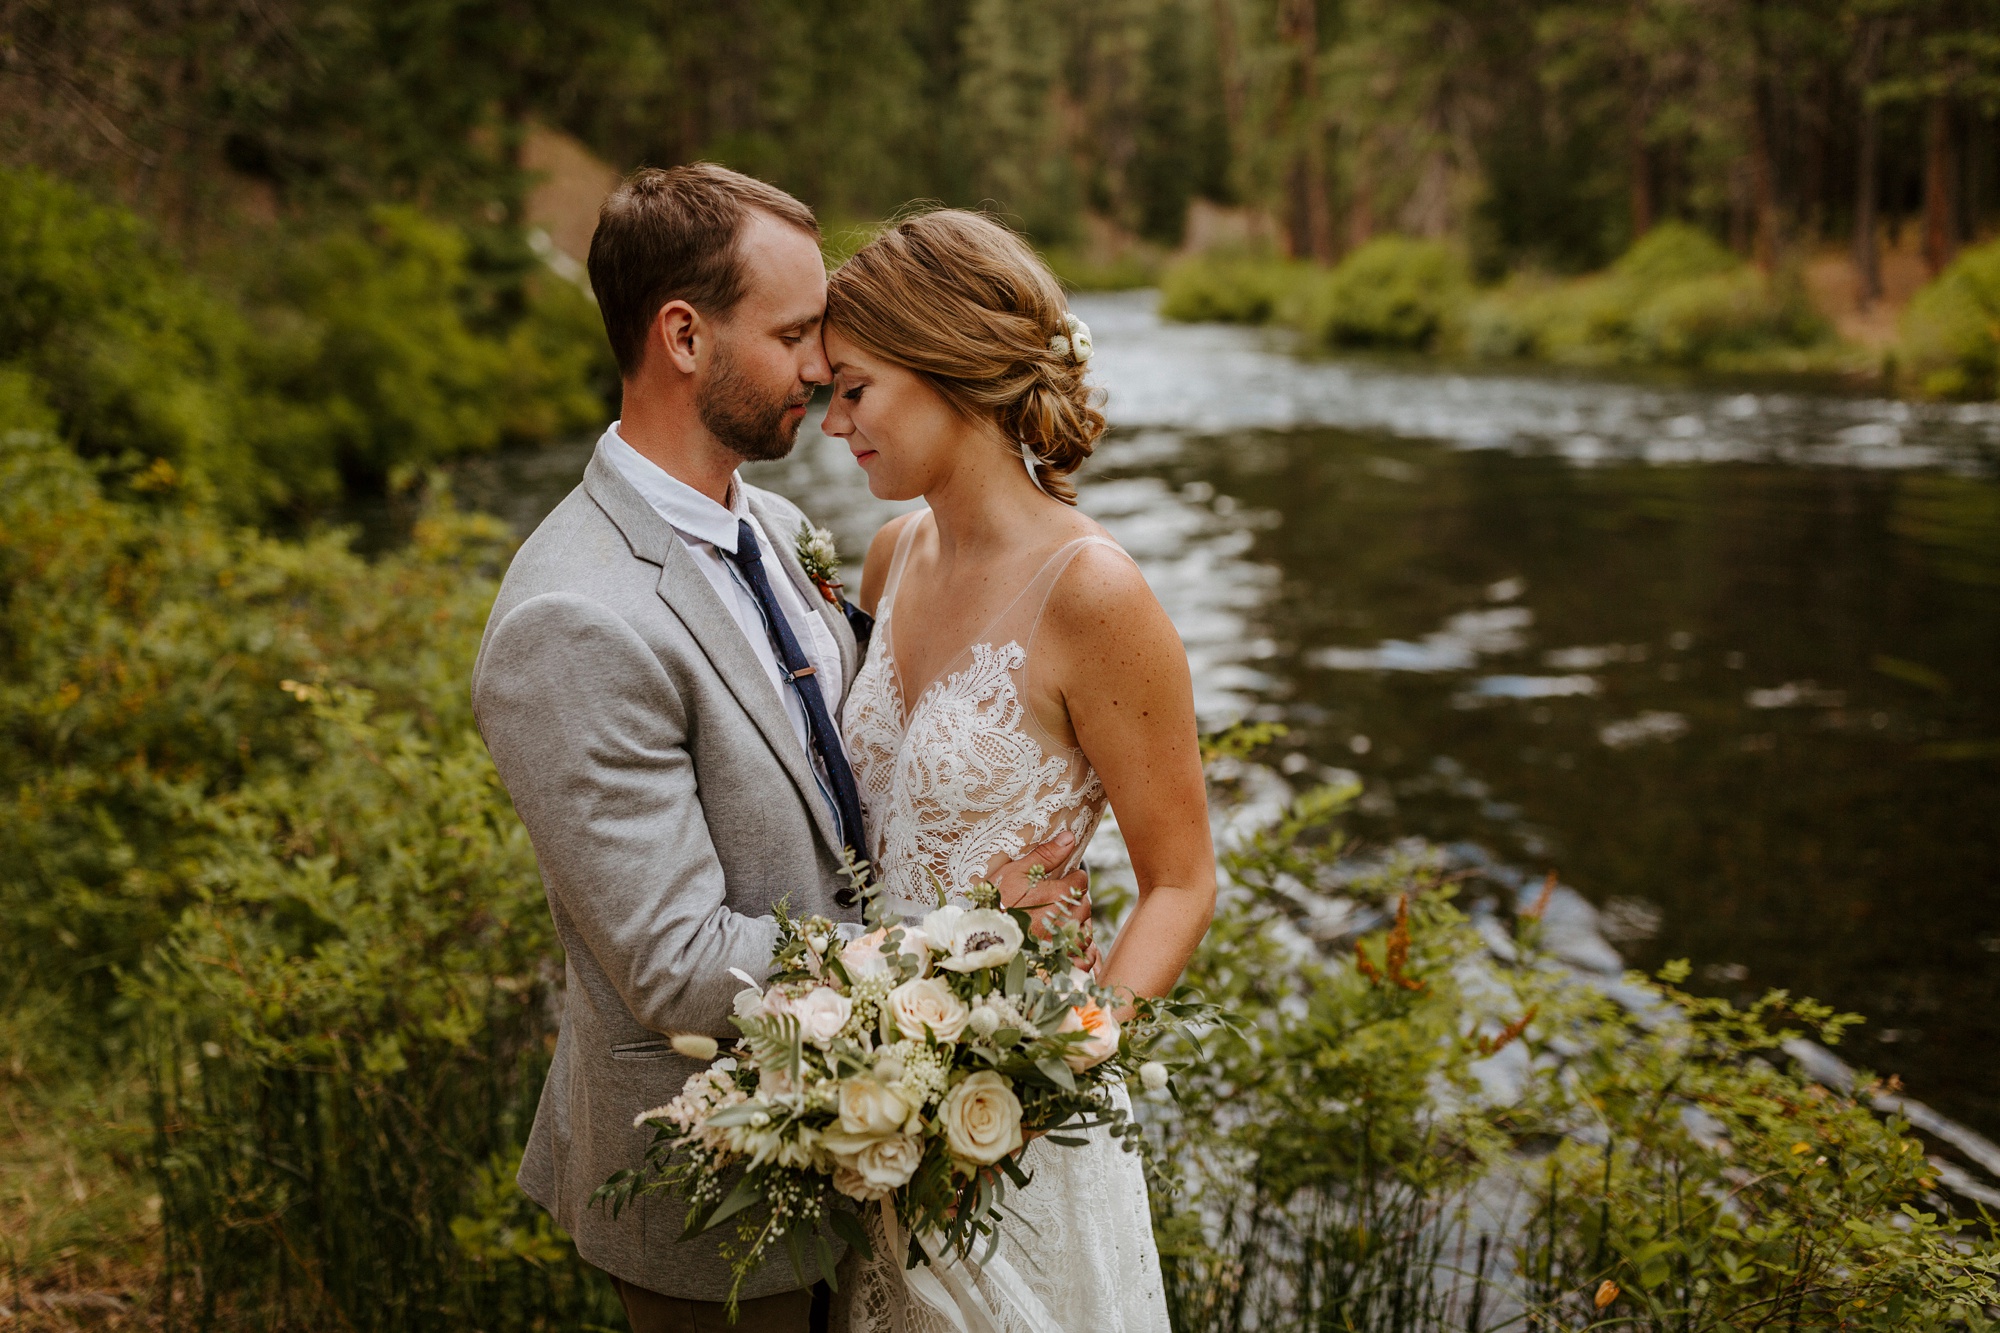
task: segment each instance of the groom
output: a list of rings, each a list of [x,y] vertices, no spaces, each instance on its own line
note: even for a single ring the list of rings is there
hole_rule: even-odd
[[[616,1285],[636,1333],[719,1329],[731,1275],[711,1236],[679,1242],[685,1209],[671,1196],[647,1195],[616,1217],[588,1200],[613,1173],[639,1164],[648,1138],[633,1116],[670,1100],[700,1064],[675,1051],[675,1036],[732,1037],[733,968],[762,978],[775,940],[774,905],[851,924],[860,910],[842,868],[843,850],[863,851],[862,812],[837,721],[861,657],[846,614],[808,579],[795,551],[801,511],[737,477],[741,462],[782,458],[792,449],[813,389],[830,378],[819,337],[826,282],[814,214],[784,191],[715,166],[638,171],[605,202],[589,256],[589,275],[622,377],[622,415],[601,437],[581,483],[524,542],[503,582],[473,673],[474,711],[499,773],[531,837],[567,964],[560,1030],[518,1180]],[[823,1327],[826,1306],[780,1258],[744,1282],[738,1333]],[[1032,881],[1028,869],[1067,860],[1069,847],[1051,844],[995,876],[1008,902],[1050,904],[1083,879]]]

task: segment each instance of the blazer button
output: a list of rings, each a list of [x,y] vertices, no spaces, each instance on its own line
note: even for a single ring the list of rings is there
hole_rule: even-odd
[[[834,900],[837,906],[844,908],[852,907],[858,899],[854,890],[850,888],[844,888],[834,893]]]

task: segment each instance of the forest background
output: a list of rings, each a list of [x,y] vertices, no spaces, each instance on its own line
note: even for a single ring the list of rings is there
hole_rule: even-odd
[[[0,1099],[0,1301],[15,1319],[350,1327],[570,1326],[614,1317],[603,1288],[510,1184],[561,975],[528,849],[469,722],[463,680],[511,535],[452,509],[438,464],[596,428],[616,401],[593,306],[576,281],[582,237],[532,225],[552,131],[619,167],[709,158],[773,179],[820,209],[835,248],[914,198],[991,207],[1024,229],[1076,285],[1163,283],[1184,314],[1293,321],[1323,340],[1481,354],[1716,361],[1778,348],[1798,367],[1888,377],[1915,391],[1991,394],[2000,338],[2000,254],[1982,244],[2000,207],[2000,6],[1980,0],[1643,0],[1498,6],[1425,0],[769,0],[722,3],[387,0],[0,0]],[[1748,1234],[1735,1216],[1665,1222],[1726,1168],[1652,1113],[1688,1070],[1619,1017],[1540,993],[1532,972],[1445,1059],[1437,1043],[1469,1010],[1446,982],[1478,943],[1420,867],[1382,872],[1373,947],[1390,972],[1250,970],[1283,879],[1329,865],[1326,795],[1233,865],[1248,898],[1194,973],[1266,1025],[1190,1078],[1189,1095],[1234,1098],[1253,1138],[1287,1111],[1291,1137],[1181,1145],[1225,1160],[1268,1151],[1282,1178],[1235,1185],[1248,1238],[1201,1238],[1195,1209],[1162,1217],[1183,1328],[1299,1318],[1298,1285],[1354,1327],[1418,1327],[1465,1292],[1432,1290],[1423,1224],[1512,1144],[1564,1138],[1584,1101],[1630,1136],[1546,1154],[1549,1204],[1527,1235],[1545,1308],[1597,1319],[1608,1282],[1667,1327],[1976,1320],[1983,1289],[1938,1219],[1888,1224],[1931,1197],[1924,1157],[1859,1109],[1743,1060],[1780,1029],[1717,1019],[1703,1096],[1788,1187]],[[1407,1113],[1430,1084],[1502,1049],[1559,1048],[1558,1011],[1595,1071],[1582,1099],[1422,1126]],[[423,505],[407,545],[365,560],[332,522],[352,499],[394,492]],[[1293,1255],[1304,1268],[1257,1278],[1255,1254]]]

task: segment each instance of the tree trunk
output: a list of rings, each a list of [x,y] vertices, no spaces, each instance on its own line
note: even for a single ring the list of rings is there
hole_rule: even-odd
[[[1852,243],[1858,308],[1865,311],[1881,298],[1882,290],[1877,232],[1876,207],[1878,191],[1879,111],[1867,94],[1873,79],[1882,36],[1880,23],[1870,24],[1864,36],[1857,78],[1861,92],[1861,115],[1857,167],[1857,181]]]
[[[1224,115],[1232,161],[1241,162],[1247,150],[1245,133],[1246,89],[1238,48],[1234,6],[1236,0],[1212,0],[1211,8],[1220,76]]]
[[[1629,155],[1629,198],[1632,237],[1635,241],[1652,230],[1655,219],[1655,205],[1652,180],[1653,166],[1651,150],[1635,132]]]
[[[1775,270],[1778,250],[1778,215],[1769,121],[1772,99],[1769,83],[1769,58],[1765,50],[1765,35],[1761,16],[1762,4],[1753,7],[1752,25],[1754,69],[1751,84],[1749,167],[1753,233],[1752,244],[1754,262],[1767,275]]]
[[[1318,89],[1317,68],[1319,49],[1316,0],[1290,0],[1283,22],[1285,37],[1297,46],[1301,142],[1297,146],[1294,173],[1298,195],[1298,226],[1293,245],[1294,253],[1309,253],[1318,263],[1329,264],[1335,259],[1335,246],[1329,202],[1325,155],[1325,130]]]
[[[1626,61],[1628,157],[1628,185],[1631,232],[1634,241],[1646,235],[1654,225],[1657,213],[1654,176],[1655,161],[1649,137],[1653,101],[1650,74],[1642,58]]]
[[[1932,99],[1927,110],[1924,203],[1925,216],[1924,253],[1929,271],[1934,277],[1952,258],[1956,240],[1953,214],[1952,143],[1949,104],[1943,97]]]

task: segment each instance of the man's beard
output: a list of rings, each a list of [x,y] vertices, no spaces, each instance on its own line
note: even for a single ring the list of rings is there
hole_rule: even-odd
[[[784,458],[793,450],[802,419],[792,417],[789,412],[809,400],[811,390],[774,396],[752,383],[720,345],[711,375],[698,393],[696,405],[702,423],[721,444],[748,461],[770,461]]]

